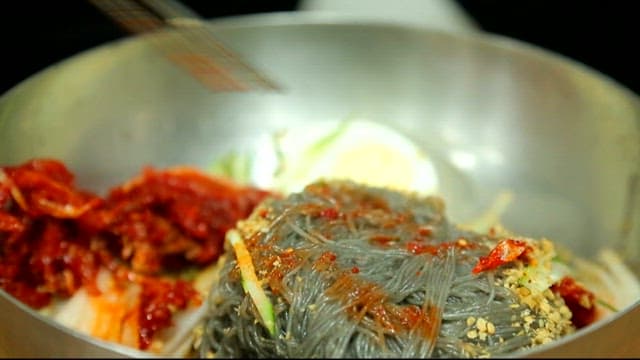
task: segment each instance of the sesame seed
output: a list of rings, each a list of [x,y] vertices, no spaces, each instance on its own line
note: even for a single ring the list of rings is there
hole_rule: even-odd
[[[547,299],[551,300],[555,297],[553,293],[550,289],[545,289],[543,293],[543,294]]]
[[[475,330],[471,330],[467,332],[467,337],[470,339],[474,339],[478,337],[478,332]]]
[[[552,337],[550,333],[547,331],[543,329],[542,329],[538,331],[537,332],[534,340],[540,343],[543,343],[544,339],[549,339]]]
[[[471,316],[467,318],[466,321],[467,326],[471,326],[475,323],[476,319],[472,316]]]
[[[518,290],[519,294],[523,297],[527,296],[531,294],[531,292],[528,288],[524,287],[519,287]]]
[[[540,304],[540,309],[545,313],[549,313],[551,311],[551,307],[550,306],[546,300],[543,300]]]
[[[485,341],[487,337],[487,333],[485,332],[480,332],[478,335],[480,339],[480,340]]]
[[[535,300],[532,296],[528,296],[521,299],[523,303],[530,307],[531,308],[535,308],[537,304]]]
[[[560,307],[565,304],[561,297],[557,297],[553,299],[553,302],[554,306],[559,307]]]
[[[495,330],[495,325],[491,322],[487,322],[487,332],[490,334],[494,334],[496,329]]]
[[[547,320],[545,323],[545,329],[552,331],[555,329],[556,325],[556,323],[548,319]]]
[[[476,328],[481,332],[485,332],[487,329],[486,324],[487,326],[487,321],[483,318],[478,318],[476,322]]]
[[[579,304],[583,307],[590,310],[593,305],[589,297],[585,296],[580,296],[579,300]]]
[[[556,312],[551,312],[549,315],[549,320],[550,320],[557,323],[558,322],[560,322],[562,318],[561,317],[560,313]]]

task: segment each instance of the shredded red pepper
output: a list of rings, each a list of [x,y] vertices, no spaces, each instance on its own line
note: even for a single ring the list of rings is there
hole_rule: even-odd
[[[114,189],[104,198],[76,187],[73,175],[62,162],[54,159],[35,159],[16,166],[0,167],[0,287],[27,305],[38,309],[46,306],[56,297],[70,297],[81,287],[93,294],[99,294],[95,279],[101,266],[117,274],[141,274],[141,276],[119,276],[126,281],[136,281],[142,285],[139,319],[139,347],[146,350],[158,330],[172,325],[173,312],[201,303],[200,295],[189,282],[161,278],[155,275],[188,267],[208,265],[216,261],[223,251],[224,235],[240,219],[248,216],[256,205],[270,193],[253,188],[240,186],[227,180],[211,177],[194,168],[178,167],[161,170],[146,168],[141,175]]]
[[[527,252],[531,251],[531,247],[524,241],[512,239],[505,239],[498,242],[498,244],[491,250],[487,256],[480,257],[479,260],[471,271],[475,274],[485,271],[494,269],[505,264],[509,263],[526,256]]]

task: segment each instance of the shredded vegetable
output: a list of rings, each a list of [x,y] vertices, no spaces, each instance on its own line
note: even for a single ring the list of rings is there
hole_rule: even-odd
[[[273,337],[275,334],[275,318],[272,304],[262,288],[261,284],[256,275],[251,256],[244,243],[241,235],[237,230],[233,229],[228,231],[226,235],[227,240],[232,245],[242,277],[242,285],[244,290],[252,299],[260,315],[263,324]]]

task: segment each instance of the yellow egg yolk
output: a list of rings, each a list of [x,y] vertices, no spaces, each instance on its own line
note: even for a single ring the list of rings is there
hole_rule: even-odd
[[[331,172],[333,178],[349,179],[367,184],[373,186],[387,187],[400,190],[411,190],[415,177],[414,164],[401,152],[386,145],[375,143],[364,143],[353,147],[341,153],[337,158]]]

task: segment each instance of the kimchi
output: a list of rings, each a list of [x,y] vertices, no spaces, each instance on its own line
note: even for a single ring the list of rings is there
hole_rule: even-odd
[[[163,353],[165,342],[160,333],[169,332],[183,313],[196,313],[203,301],[204,289],[196,289],[197,276],[206,273],[223,253],[224,235],[238,220],[248,216],[268,192],[248,186],[241,186],[225,179],[211,176],[195,168],[183,166],[164,169],[146,168],[136,177],[112,189],[104,196],[79,188],[72,173],[61,161],[54,159],[34,159],[16,166],[0,167],[0,286],[17,299],[67,325],[100,338],[145,350]]]

